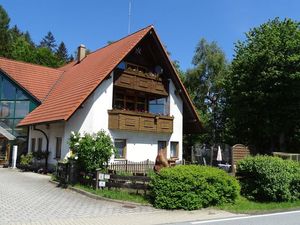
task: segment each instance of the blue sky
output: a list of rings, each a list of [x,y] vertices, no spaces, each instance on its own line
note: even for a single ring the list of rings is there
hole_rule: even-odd
[[[284,18],[288,17],[300,21],[300,1],[295,0],[198,0],[131,0],[132,4],[131,28],[132,32],[149,25],[153,24],[161,40],[172,54],[171,58],[179,61],[182,69],[191,68],[191,62],[196,44],[202,37],[210,41],[216,41],[225,53],[228,60],[232,59],[234,52],[234,42],[244,39],[244,33],[250,29],[276,17]],[[117,40],[127,35],[128,25],[128,10],[129,0],[47,0],[23,0],[0,0],[0,4],[6,9],[11,19],[11,25],[17,24],[23,31],[28,30],[35,42],[39,42],[48,31],[52,32],[58,42],[64,41],[72,54],[80,43],[85,44],[89,49],[94,50],[103,46],[109,41]]]

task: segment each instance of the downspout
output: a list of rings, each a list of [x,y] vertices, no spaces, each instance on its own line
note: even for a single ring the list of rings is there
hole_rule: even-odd
[[[34,126],[33,125],[33,130],[39,131],[40,132],[45,136],[46,140],[46,150],[45,165],[45,169],[47,173],[48,170],[48,164],[49,148],[49,139],[47,135],[43,130],[39,129]]]

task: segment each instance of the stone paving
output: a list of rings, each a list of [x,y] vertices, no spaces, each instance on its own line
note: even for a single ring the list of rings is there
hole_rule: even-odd
[[[234,215],[226,212],[211,210],[200,210],[191,212],[179,211],[168,211],[155,209],[149,206],[135,206],[130,208],[123,204],[112,202],[93,199],[67,189],[62,189],[49,182],[49,176],[42,175],[28,172],[20,172],[16,170],[0,168],[0,224],[80,224],[127,224],[131,225],[136,224],[158,224],[176,222],[188,220],[196,220],[210,218],[234,216]]]

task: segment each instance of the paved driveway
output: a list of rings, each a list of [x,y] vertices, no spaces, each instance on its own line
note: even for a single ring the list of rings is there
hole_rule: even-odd
[[[235,216],[233,214],[212,209],[208,209],[193,211],[187,211],[179,210],[173,211],[159,210],[146,206],[137,206],[133,208],[129,208],[122,204],[107,201],[95,200],[84,196],[71,190],[58,188],[53,184],[48,182],[50,177],[33,173],[16,171],[16,170],[0,168],[0,225],[13,224],[25,224],[70,225],[92,224],[109,225],[122,225],[159,224],[180,222],[187,221],[229,217]]]
[[[138,206],[134,208],[125,208],[122,204],[99,200],[95,200],[69,190],[58,188],[49,182],[49,177],[47,176],[33,173],[20,172],[10,169],[0,169],[0,224],[5,224],[11,222],[41,221],[64,218],[94,217],[125,214],[131,213],[152,212],[156,210],[152,207]]]

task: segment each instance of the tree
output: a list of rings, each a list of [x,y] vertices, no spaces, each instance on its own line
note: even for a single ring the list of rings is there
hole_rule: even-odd
[[[195,54],[192,61],[194,68],[187,70],[185,78],[185,85],[200,115],[206,132],[201,136],[201,141],[212,144],[221,141],[221,131],[223,123],[222,117],[223,101],[224,103],[223,92],[223,80],[227,71],[227,65],[225,55],[215,42],[209,43],[204,39],[201,39],[196,47]]]
[[[56,46],[57,47],[56,41],[52,33],[49,31],[45,37],[44,37],[40,43],[40,46],[38,47],[44,48],[48,48],[53,54],[56,50]]]
[[[258,27],[251,29],[246,35],[246,40],[238,42],[235,47],[235,56],[232,63],[231,71],[226,80],[227,110],[228,121],[226,126],[232,141],[255,145],[260,152],[265,152],[272,151],[276,149],[285,150],[287,147],[290,151],[300,144],[300,118],[299,114],[300,100],[300,27],[298,22],[287,19],[281,20],[277,18],[267,22]]]
[[[68,62],[69,60],[69,58],[66,46],[65,46],[64,42],[61,42],[57,49],[56,53],[55,53],[58,59],[64,63]]]
[[[11,40],[10,35],[9,27],[10,19],[7,13],[4,8],[0,5],[0,56],[9,57],[10,55]]]

